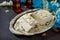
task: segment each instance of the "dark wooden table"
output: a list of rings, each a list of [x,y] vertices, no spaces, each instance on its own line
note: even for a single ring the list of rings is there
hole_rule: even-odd
[[[12,18],[13,19],[17,14],[10,8],[4,7],[0,7],[0,40],[60,40],[60,31],[59,33],[55,33],[52,31],[51,30],[51,29],[46,32],[47,34],[47,36],[46,37],[42,37],[40,36],[41,34],[34,35],[29,37],[21,35],[17,36],[19,35],[15,35],[10,32],[9,28],[9,24]],[[9,12],[4,12],[7,10],[9,10]]]

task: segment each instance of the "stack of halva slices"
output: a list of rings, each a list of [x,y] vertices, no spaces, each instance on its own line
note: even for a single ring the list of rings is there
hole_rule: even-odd
[[[33,12],[27,13],[22,16],[18,18],[14,26],[14,29],[17,31],[28,33],[38,32],[39,31],[47,27],[51,24],[51,21],[52,23],[54,19],[52,13],[50,13],[50,12],[46,10],[40,9],[40,10]]]

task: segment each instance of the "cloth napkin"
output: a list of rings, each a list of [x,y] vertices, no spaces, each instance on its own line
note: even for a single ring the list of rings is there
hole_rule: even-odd
[[[60,0],[59,1],[54,4],[55,3],[48,2],[48,9],[53,10],[56,14],[57,19],[54,25],[55,28],[60,28]]]
[[[55,23],[54,27],[59,28],[60,28],[60,7],[56,12],[57,19]]]

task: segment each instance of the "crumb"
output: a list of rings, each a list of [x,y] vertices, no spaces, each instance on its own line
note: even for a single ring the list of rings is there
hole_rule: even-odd
[[[58,32],[60,31],[56,28],[52,28],[52,31],[57,32]]]
[[[41,35],[42,37],[46,37],[48,35],[46,33],[42,33]]]
[[[10,12],[8,11],[10,10],[5,10],[6,13]]]

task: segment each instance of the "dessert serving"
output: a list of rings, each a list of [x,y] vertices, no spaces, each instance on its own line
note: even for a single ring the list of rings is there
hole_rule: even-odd
[[[33,34],[41,33],[46,31],[52,27],[56,19],[55,15],[52,15],[52,13],[46,10],[43,10],[43,9],[37,10],[38,11],[30,12],[30,11],[29,12],[26,12],[21,15],[19,14],[19,16],[18,15],[15,17],[15,20],[13,19],[14,21],[11,21],[11,23],[10,23],[10,31],[13,32],[16,34],[17,31],[17,34],[24,34],[24,35],[33,35]],[[11,24],[13,25],[13,30],[11,29]],[[18,16],[18,17],[17,17]],[[12,23],[13,23],[13,24]],[[13,30],[14,30],[14,31]]]

